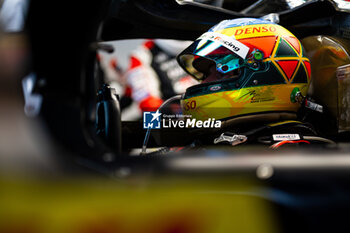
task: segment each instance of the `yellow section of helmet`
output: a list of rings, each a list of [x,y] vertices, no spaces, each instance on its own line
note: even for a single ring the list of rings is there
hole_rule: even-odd
[[[293,89],[297,87],[301,90],[302,94],[306,95],[308,84],[290,84],[272,85],[253,87],[241,88],[243,89],[212,93],[181,100],[184,115],[189,115],[198,120],[205,120],[209,118],[224,119],[236,117],[244,115],[255,114],[267,112],[296,112],[300,106],[298,103],[292,103],[290,97]]]
[[[257,24],[255,25],[251,25],[241,26],[223,29],[222,30],[218,30],[217,32],[228,36],[233,36],[236,40],[242,39],[258,37],[262,37],[278,35],[289,36],[294,36],[291,32],[284,28],[276,24]]]

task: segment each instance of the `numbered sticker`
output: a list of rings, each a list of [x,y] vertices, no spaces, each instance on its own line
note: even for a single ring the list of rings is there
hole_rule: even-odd
[[[186,103],[184,108],[185,108],[186,111],[195,109],[196,107],[196,102],[197,101],[194,100],[190,101]]]

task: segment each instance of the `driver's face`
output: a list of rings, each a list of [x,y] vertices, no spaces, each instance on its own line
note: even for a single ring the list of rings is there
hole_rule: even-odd
[[[207,83],[221,80],[231,78],[236,78],[238,77],[240,73],[240,69],[236,69],[227,73],[224,74],[218,71],[217,70],[215,65],[211,65],[205,79],[201,82],[203,83]]]

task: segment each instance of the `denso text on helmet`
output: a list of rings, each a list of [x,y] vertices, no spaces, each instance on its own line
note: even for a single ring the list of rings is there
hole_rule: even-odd
[[[266,25],[262,26],[247,27],[244,29],[237,29],[234,34],[235,36],[243,34],[252,34],[256,33],[265,32],[271,31],[269,32],[275,32],[277,29],[272,25],[269,26]]]

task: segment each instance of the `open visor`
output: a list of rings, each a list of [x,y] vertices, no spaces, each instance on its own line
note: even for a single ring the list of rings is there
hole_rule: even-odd
[[[177,59],[181,67],[187,72],[198,80],[203,80],[209,73],[210,67],[215,66],[217,71],[224,74],[241,67],[244,65],[244,61],[249,51],[249,47],[231,37],[217,33],[209,32],[204,34],[181,53],[179,54]]]

